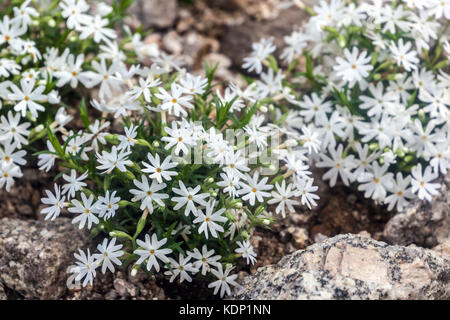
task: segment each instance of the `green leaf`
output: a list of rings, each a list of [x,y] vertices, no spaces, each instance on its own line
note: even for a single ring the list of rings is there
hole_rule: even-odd
[[[65,154],[64,151],[57,138],[51,129],[48,123],[46,123],[46,127],[47,133],[48,138],[55,150],[58,155],[62,158],[64,158]]]
[[[82,100],[79,108],[80,112],[80,116],[83,123],[86,129],[89,127],[90,123],[86,106],[84,98]]]
[[[129,235],[126,233],[122,231],[117,230],[113,230],[109,235],[112,237],[117,238],[126,238],[130,240],[133,240],[133,238]]]
[[[146,220],[147,216],[145,213],[144,215],[142,215],[138,222],[136,229],[136,231],[133,237],[133,239],[136,239],[142,231],[144,228],[146,224]]]

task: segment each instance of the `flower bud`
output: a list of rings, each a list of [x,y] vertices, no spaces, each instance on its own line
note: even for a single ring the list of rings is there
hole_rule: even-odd
[[[44,129],[45,128],[44,125],[41,124],[37,126],[34,128],[34,130],[37,134],[38,133],[42,132]]]
[[[261,106],[260,109],[260,111],[266,113],[268,110],[266,106]]]
[[[285,143],[287,147],[292,147],[297,145],[297,141],[294,139],[287,139]]]
[[[50,19],[48,22],[48,26],[52,28],[54,28],[56,25],[56,23],[54,19]]]
[[[209,178],[205,179],[205,183],[208,184],[210,184],[214,182],[214,179],[211,177],[207,177]]]

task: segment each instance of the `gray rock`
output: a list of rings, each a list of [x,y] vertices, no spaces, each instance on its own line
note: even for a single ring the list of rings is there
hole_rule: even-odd
[[[7,300],[7,296],[2,284],[0,282],[0,300]]]
[[[384,240],[392,244],[404,245],[415,244],[419,246],[430,248],[448,241],[450,234],[450,171],[443,180],[443,186],[439,191],[439,195],[435,196],[431,202],[423,201],[416,201],[402,212],[396,215],[388,221],[384,229],[383,234]]]
[[[77,249],[86,247],[88,242],[88,235],[84,232],[80,231],[66,218],[59,218],[52,222],[31,220],[25,221],[17,219],[3,218],[0,222],[0,283],[20,296],[29,299],[59,299],[67,289],[65,284],[67,279],[66,268],[75,261],[73,254]]]
[[[415,247],[390,246],[384,242],[380,242],[364,236],[348,234],[336,236],[284,257],[278,264],[260,268],[255,274],[247,277],[241,282],[242,287],[236,290],[231,298],[238,299],[450,299],[450,287],[449,283],[450,271],[449,256],[443,255],[431,250]]]
[[[131,283],[123,279],[117,278],[114,281],[114,287],[118,294],[124,298],[135,297],[139,294],[139,289]]]
[[[168,28],[174,25],[178,12],[178,5],[176,0],[138,0],[129,8],[128,12],[136,16],[143,25],[143,29],[146,30],[153,27],[160,28]]]

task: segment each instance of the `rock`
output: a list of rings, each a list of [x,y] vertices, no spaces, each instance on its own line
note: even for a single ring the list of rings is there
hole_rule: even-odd
[[[164,36],[162,41],[163,45],[163,48],[173,54],[179,55],[183,50],[182,38],[178,35],[178,33],[174,31],[170,31]]]
[[[308,231],[304,228],[302,228],[294,226],[289,226],[289,227],[281,231],[280,234],[281,241],[285,242],[292,241],[293,244],[297,249],[306,247],[309,241]]]
[[[0,300],[7,300],[7,296],[2,284],[0,282]]]
[[[444,256],[446,256],[447,259],[450,259],[450,239],[447,239],[446,241],[433,248],[433,250]]]
[[[184,37],[184,48],[183,53],[187,63],[189,65],[195,70],[202,68],[203,64],[204,56],[212,52],[217,52],[219,48],[219,44],[217,40],[209,37],[206,37],[196,32],[188,32]]]
[[[87,247],[88,235],[71,224],[71,220],[66,218],[59,218],[51,222],[29,220],[25,221],[17,219],[3,218],[0,222],[0,282],[7,288],[28,299],[58,299],[66,292],[67,267],[74,262],[73,253],[79,248]]]
[[[412,204],[401,213],[399,213],[389,220],[384,229],[383,234],[383,239],[389,243],[401,245],[408,245],[413,243],[419,246],[430,248],[447,241],[450,237],[450,171],[443,180],[442,187],[439,194],[433,198],[431,202],[421,201],[417,201]]]
[[[262,267],[253,275],[247,277],[241,282],[242,287],[236,290],[231,298],[238,299],[450,299],[450,267],[449,260],[431,250],[417,247],[390,246],[385,243],[362,236],[347,234],[333,237],[287,256],[280,260],[279,264]]]
[[[296,26],[300,26],[308,17],[307,13],[295,7],[288,10],[282,10],[277,18],[271,20],[259,21],[246,20],[241,24],[227,26],[221,40],[221,52],[231,58],[233,64],[236,68],[240,68],[243,62],[243,58],[247,56],[251,53],[251,47],[252,43],[256,42],[263,38],[273,37],[277,47],[281,47],[284,43],[283,38],[292,32]]]
[[[116,278],[114,281],[114,287],[118,294],[124,298],[135,297],[139,294],[139,289],[136,287],[131,283],[123,279]]]
[[[177,17],[178,9],[177,0],[138,0],[129,8],[128,12],[136,16],[140,21],[143,25],[143,29],[146,30],[153,27],[160,28],[168,28],[174,25],[175,21]]]

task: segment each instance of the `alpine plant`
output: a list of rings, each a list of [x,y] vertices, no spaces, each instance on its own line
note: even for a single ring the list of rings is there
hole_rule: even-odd
[[[99,86],[99,97],[103,98],[111,94],[111,88],[117,88],[124,79],[117,79],[116,71],[126,59],[143,58],[158,55],[158,48],[154,45],[147,45],[142,42],[139,34],[131,35],[126,33],[123,40],[119,42],[115,27],[123,19],[125,10],[133,1],[114,1],[112,6],[97,1],[90,5],[84,0],[40,1],[11,1],[10,5],[3,6],[0,16],[0,187],[10,191],[16,179],[23,175],[21,167],[25,165],[28,159],[26,154],[42,150],[41,141],[49,132],[67,132],[66,126],[74,119],[74,108],[70,106],[92,88]],[[40,155],[38,165],[47,171],[57,155]],[[128,45],[128,51],[119,49]],[[108,63],[112,58],[114,63]]]
[[[272,106],[260,101],[260,93],[251,86],[244,89],[234,84],[214,83],[214,67],[205,65],[206,76],[190,74],[184,67],[182,59],[159,52],[150,57],[138,34],[130,35],[133,40],[130,44],[141,64],[131,64],[125,59],[126,53],[119,47],[92,57],[91,64],[96,71],[90,70],[88,85],[99,92],[88,102],[81,101],[78,107],[84,127],[78,130],[48,130],[48,150],[40,152],[41,170],[49,170],[56,165],[60,170],[52,190],[46,190],[41,213],[48,221],[67,215],[78,228],[90,230],[92,236],[100,239],[96,252],[81,247],[75,255],[75,262],[69,269],[68,287],[91,285],[98,273],[114,272],[117,268],[130,268],[133,276],[139,269],[165,277],[170,281],[191,282],[196,277],[206,277],[214,294],[229,295],[237,277],[232,271],[238,262],[254,265],[257,255],[250,241],[256,226],[268,227],[275,219],[271,212],[284,216],[301,206],[314,207],[318,198],[308,165],[310,155],[320,148],[320,142],[313,132],[307,144],[302,144],[302,134],[284,121]],[[97,35],[102,42],[113,34],[108,32]],[[95,119],[88,115],[96,112],[102,115]],[[270,93],[277,89],[267,87]]]
[[[301,145],[311,153],[306,164],[324,168],[323,178],[333,187],[339,179],[346,186],[353,186],[377,203],[386,205],[389,210],[402,211],[415,198],[429,201],[438,193],[441,186],[440,176],[445,176],[450,166],[450,85],[449,64],[450,44],[447,30],[450,24],[450,0],[410,1],[349,1],[333,0],[320,2],[313,8],[302,6],[311,16],[308,22],[284,38],[285,45],[277,51],[279,55],[275,57],[276,48],[271,39],[264,39],[254,44],[252,54],[244,59],[243,68],[257,77],[248,80],[257,100],[274,106],[278,125],[296,132],[292,137],[300,135]],[[292,154],[292,163],[298,160]]]

